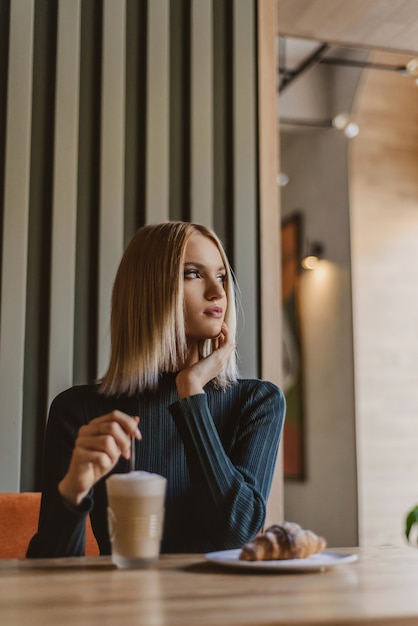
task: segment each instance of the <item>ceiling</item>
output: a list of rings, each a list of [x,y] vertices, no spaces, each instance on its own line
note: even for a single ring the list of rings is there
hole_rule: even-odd
[[[305,38],[332,43],[375,49],[382,49],[418,54],[418,0],[277,0],[279,35]]]
[[[309,39],[278,36],[279,68],[280,77],[279,88],[280,91],[288,87],[290,83],[297,79],[312,68],[319,64],[325,64],[330,66],[363,67],[367,64],[366,60],[369,52],[363,48],[346,47],[321,42]],[[386,67],[400,68],[405,66],[400,64]]]

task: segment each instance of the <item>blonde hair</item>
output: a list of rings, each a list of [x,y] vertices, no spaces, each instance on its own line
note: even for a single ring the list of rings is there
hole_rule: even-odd
[[[201,225],[184,222],[165,222],[158,224],[144,226],[138,230],[128,245],[120,263],[113,286],[110,329],[111,333],[111,354],[108,369],[101,382],[100,392],[106,395],[132,394],[157,387],[161,372],[177,372],[188,353],[184,316],[184,260],[186,245],[191,235],[197,232],[208,238],[217,246],[226,269],[225,289],[227,298],[227,309],[224,319],[232,336],[235,340],[236,328],[236,297],[233,274],[221,242],[214,232]],[[225,368],[212,382],[224,389],[237,380],[236,354],[234,350]],[[212,352],[212,340],[204,340],[198,348],[202,358]]]

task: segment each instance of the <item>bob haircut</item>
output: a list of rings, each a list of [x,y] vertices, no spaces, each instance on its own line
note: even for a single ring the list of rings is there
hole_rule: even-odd
[[[136,233],[128,245],[120,263],[113,286],[110,324],[111,340],[111,352],[108,370],[100,382],[100,392],[107,396],[125,394],[131,395],[149,389],[156,389],[161,372],[177,372],[188,354],[184,315],[184,259],[187,242],[193,233],[199,233],[209,239],[217,246],[225,266],[226,274],[225,288],[227,299],[225,321],[233,339],[236,334],[236,297],[233,274],[221,242],[214,232],[201,225],[178,221],[171,221],[142,227]],[[224,388],[237,381],[236,354],[234,350],[224,370],[211,382],[217,387]],[[212,340],[201,340],[199,347],[200,358],[212,353]]]

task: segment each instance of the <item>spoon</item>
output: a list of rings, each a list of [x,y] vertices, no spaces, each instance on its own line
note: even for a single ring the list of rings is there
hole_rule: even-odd
[[[130,465],[130,471],[135,471],[135,437],[132,436],[131,439],[131,446]]]
[[[136,467],[135,468],[136,456],[136,438],[132,433],[131,440],[131,448],[130,453],[131,451],[129,462],[129,468],[130,472],[135,471]],[[138,416],[133,417],[137,425],[137,433],[139,430],[138,425],[140,420]]]

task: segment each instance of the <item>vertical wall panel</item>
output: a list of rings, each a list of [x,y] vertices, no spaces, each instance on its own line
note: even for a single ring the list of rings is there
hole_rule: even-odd
[[[73,347],[74,325],[76,235],[78,144],[79,98],[80,21],[80,0],[60,0],[58,8],[55,128],[55,141],[53,183],[52,248],[51,265],[51,307],[49,355],[48,405],[56,394],[73,383]]]
[[[57,37],[57,3],[51,0],[36,0],[34,19],[32,106],[29,210],[26,303],[25,346],[23,386],[22,442],[21,486],[28,487],[40,476],[42,435],[47,407],[47,379],[49,367],[50,285],[51,265],[53,183],[55,99],[56,51]]]
[[[10,10],[9,60],[4,192],[2,282],[1,299],[0,368],[1,425],[0,448],[0,486],[3,491],[19,490],[20,470],[22,410],[23,400],[22,395],[24,362],[27,242],[29,209],[29,187],[32,87],[34,2],[30,0],[13,0]]]
[[[6,121],[6,104],[7,84],[8,62],[9,34],[10,12],[10,5],[9,0],[0,0],[0,94],[5,94],[0,99],[0,276],[1,274],[2,244],[3,240],[3,219],[4,197],[5,153]]]
[[[213,13],[211,0],[192,0],[191,11],[191,190],[191,220],[213,228],[213,82],[213,40],[212,27]]]
[[[213,196],[213,218],[214,228],[226,247],[231,258],[233,257],[232,219],[233,197],[233,68],[233,23],[232,0],[213,0],[213,148],[214,152],[213,173],[214,177]]]
[[[190,220],[191,190],[190,189],[191,151],[190,138],[191,128],[190,117],[191,95],[191,78],[190,74],[191,60],[191,0],[178,0],[174,3],[170,2],[169,35],[169,178],[169,219],[174,220]]]
[[[135,231],[145,220],[145,183],[146,125],[146,91],[143,86],[146,82],[147,42],[147,0],[127,0],[126,31],[126,105],[125,136],[125,232],[124,236],[125,244],[129,241]]]
[[[279,348],[282,343],[281,320],[281,270],[280,247],[280,200],[276,180],[279,169],[279,140],[277,112],[278,72],[278,58],[276,54],[277,22],[277,8],[275,0],[258,0],[258,22],[257,26],[258,38],[258,116],[259,184],[260,266],[260,284],[261,376],[280,386],[282,381],[282,356]],[[283,518],[283,470],[282,453],[280,453],[276,467],[267,511],[266,526]]]
[[[170,5],[169,0],[152,0],[148,5],[148,18],[147,83],[146,87],[147,91],[146,186],[146,222],[152,222],[164,221],[169,218],[169,11]]]
[[[101,0],[81,1],[80,58],[80,99],[78,141],[79,152],[78,163],[77,233],[76,238],[75,313],[73,380],[76,385],[93,381],[97,375],[97,324],[98,244],[100,189],[101,100],[102,36],[103,9]]]
[[[255,17],[253,0],[234,0],[233,60],[234,74],[233,114],[234,128],[233,136],[234,190],[234,258],[235,272],[242,291],[242,304],[244,312],[244,325],[238,338],[238,346],[241,358],[241,369],[244,376],[253,377],[258,376],[258,280],[257,267],[258,259],[257,236],[258,229],[257,208],[257,158],[256,135],[256,78],[255,55],[256,44],[255,33]]]
[[[125,1],[104,0],[103,9],[103,48],[102,93],[101,158],[99,261],[98,336],[98,375],[103,375],[107,366],[109,355],[109,322],[111,294],[114,277],[123,251],[124,231],[124,143],[125,121],[125,28],[126,8]]]

